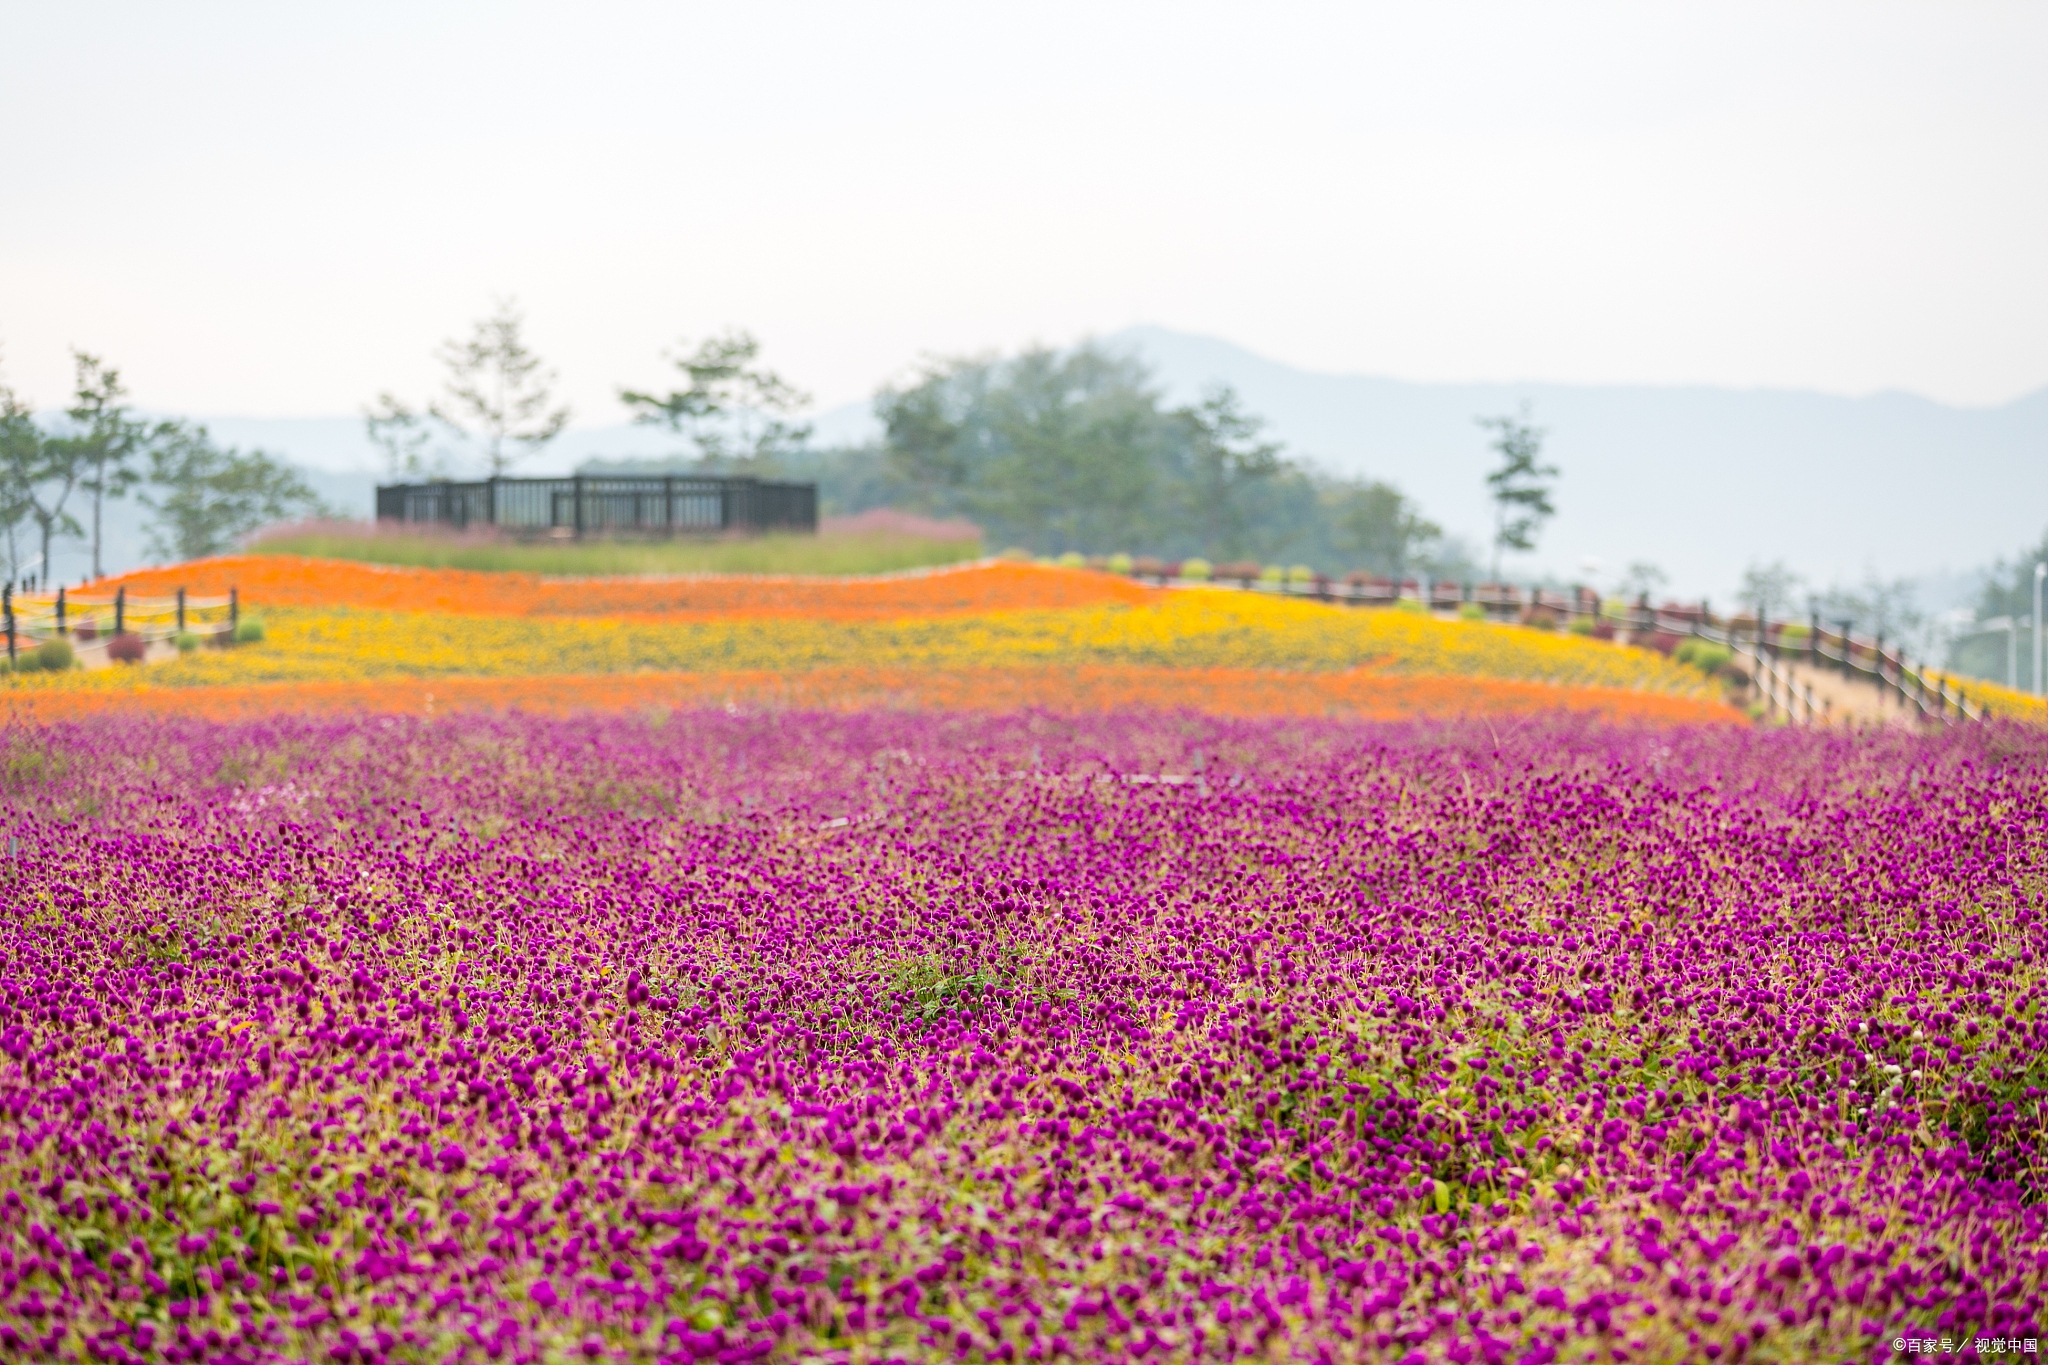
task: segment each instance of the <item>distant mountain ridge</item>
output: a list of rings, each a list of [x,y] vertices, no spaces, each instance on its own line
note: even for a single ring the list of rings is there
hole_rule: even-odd
[[[1227,382],[1298,452],[1340,472],[1369,474],[1398,484],[1449,529],[1483,545],[1491,522],[1482,478],[1494,460],[1475,416],[1512,411],[1526,398],[1548,434],[1545,457],[1561,467],[1555,518],[1534,555],[1512,557],[1516,572],[1541,565],[1569,578],[1589,555],[1613,571],[1638,558],[1660,563],[1679,587],[1727,596],[1750,561],[1783,559],[1816,584],[1860,579],[1870,569],[1889,577],[1931,576],[1976,566],[2038,538],[2048,521],[2048,387],[1995,408],[1965,410],[1899,392],[1852,398],[1793,391],[1527,383],[1427,384],[1364,376],[1316,374],[1274,362],[1227,342],[1143,326],[1102,338],[1149,361],[1175,397],[1192,397],[1205,382]]]
[[[1588,558],[1609,578],[1636,560],[1655,562],[1669,573],[1675,590],[1730,599],[1748,563],[1783,559],[1815,586],[1859,582],[1867,573],[1927,580],[1940,606],[1966,592],[1971,570],[2038,538],[2048,521],[2048,387],[1998,407],[1969,410],[1895,392],[1855,398],[1785,390],[1538,383],[1429,383],[1301,370],[1222,340],[1147,326],[1101,336],[1097,344],[1143,358],[1174,401],[1193,401],[1208,384],[1227,382],[1294,452],[1332,471],[1384,479],[1406,490],[1432,518],[1482,551],[1490,540],[1491,514],[1483,480],[1494,459],[1476,417],[1514,411],[1526,399],[1548,436],[1544,456],[1560,467],[1556,519],[1544,529],[1538,551],[1505,560],[1505,575],[1585,577]],[[866,405],[848,405],[821,416],[820,426],[868,435],[874,430]]]
[[[1154,327],[1134,327],[1099,338],[1100,344],[1142,357],[1174,400],[1193,399],[1207,383],[1228,382],[1295,452],[1337,472],[1369,475],[1398,484],[1447,529],[1483,549],[1491,523],[1482,479],[1493,458],[1473,418],[1532,402],[1536,422],[1550,431],[1545,455],[1561,467],[1557,515],[1534,554],[1509,559],[1509,575],[1580,577],[1590,556],[1609,574],[1640,558],[1664,566],[1678,591],[1729,598],[1746,563],[1783,559],[1817,585],[1858,580],[1868,571],[1962,584],[1968,571],[2037,538],[2048,521],[2048,387],[2002,406],[1965,410],[1899,392],[1851,398],[1796,391],[1536,383],[1428,383],[1300,370],[1222,340]],[[322,493],[365,515],[378,461],[357,417],[294,419],[205,418],[216,437],[228,443],[265,448],[321,474]],[[591,458],[656,458],[676,453],[677,438],[656,429],[624,423],[568,431],[528,473],[559,472]],[[818,444],[854,444],[879,435],[869,406],[861,401],[816,414]],[[139,508],[110,524],[110,566],[140,562],[142,547]],[[83,557],[67,548],[57,570],[75,577]]]

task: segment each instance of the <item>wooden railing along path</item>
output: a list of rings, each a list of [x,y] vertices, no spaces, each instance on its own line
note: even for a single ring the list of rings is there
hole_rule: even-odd
[[[142,647],[188,634],[202,637],[232,637],[240,618],[239,591],[233,587],[226,596],[192,596],[181,588],[172,597],[131,596],[123,586],[109,595],[71,592],[61,587],[53,592],[18,592],[10,588],[0,589],[0,616],[4,621],[8,659],[51,639],[68,639],[76,643],[112,643],[125,637],[139,641]]]
[[[1876,697],[1927,721],[1949,723],[1990,719],[1990,707],[1878,636],[1857,635],[1850,620],[1825,621],[1815,613],[1805,622],[1758,619],[1756,612],[1730,617],[1715,615],[1706,604],[1651,606],[1646,598],[1618,610],[1589,589],[1558,590],[1532,586],[1408,580],[1401,582],[1356,573],[1337,580],[1323,576],[1270,578],[1225,565],[1213,570],[1207,584],[1341,604],[1388,607],[1411,601],[1434,613],[1459,612],[1473,606],[1491,620],[1527,620],[1539,615],[1568,630],[1577,621],[1598,637],[1669,648],[1688,637],[1724,646],[1742,661],[1767,709],[1798,725],[1825,722],[1832,708],[1817,690],[1797,676],[1795,665],[1838,673],[1846,680],[1869,683]],[[1196,582],[1140,569],[1133,576],[1188,587]]]

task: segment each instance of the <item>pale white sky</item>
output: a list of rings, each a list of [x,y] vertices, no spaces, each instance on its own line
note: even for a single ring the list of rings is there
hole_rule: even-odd
[[[1142,321],[1225,337],[1297,366],[1415,378],[1767,385],[1855,393],[1898,387],[1955,403],[1997,403],[2048,382],[2048,6],[2030,3],[1326,5],[908,4],[107,4],[0,0],[0,375],[46,407],[62,402],[73,343],[118,362],[146,407],[204,415],[346,415],[387,386],[417,398],[435,381],[429,351],[507,292],[527,306],[532,340],[558,366],[581,425],[619,421],[615,385],[658,383],[663,344],[736,322],[763,336],[770,361],[829,405],[860,398],[923,354],[1064,341]]]

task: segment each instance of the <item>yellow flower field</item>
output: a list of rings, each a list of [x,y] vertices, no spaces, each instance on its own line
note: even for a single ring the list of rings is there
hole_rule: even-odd
[[[1963,690],[1972,704],[1986,708],[1996,717],[2024,720],[2036,723],[2048,722],[2048,699],[2033,696],[1984,679],[1950,675],[1937,670],[1930,670],[1928,676]]]
[[[1704,693],[1700,674],[1652,652],[1577,637],[1477,622],[1446,622],[1408,613],[1329,606],[1224,590],[1195,590],[1163,594],[1147,603],[872,621],[760,617],[671,622],[592,618],[459,615],[442,613],[276,608],[264,613],[269,637],[259,646],[203,653],[149,668],[16,676],[12,685],[23,690],[109,690],[386,677],[519,676],[713,670],[1110,664],[1328,672],[1364,668],[1387,673],[1537,680],[1570,685],[1633,688],[1689,697]]]

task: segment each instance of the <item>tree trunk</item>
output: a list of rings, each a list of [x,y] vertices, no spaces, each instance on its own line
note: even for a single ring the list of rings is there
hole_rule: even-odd
[[[101,552],[101,510],[105,459],[103,454],[95,463],[95,483],[93,492],[92,571],[93,579],[98,580],[102,575]]]

